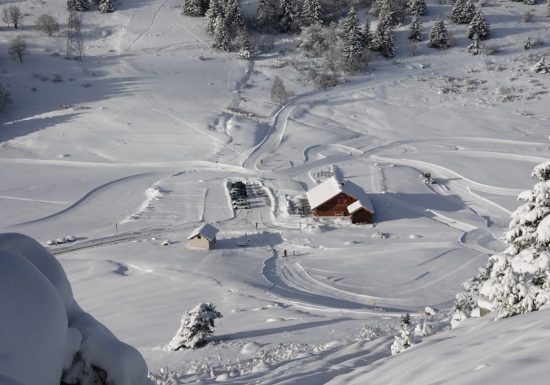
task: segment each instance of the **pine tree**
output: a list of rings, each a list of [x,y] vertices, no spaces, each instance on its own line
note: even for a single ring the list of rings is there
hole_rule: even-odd
[[[473,55],[477,55],[483,52],[482,51],[482,50],[479,43],[479,38],[477,34],[475,34],[472,39],[472,43],[469,44],[467,48],[468,52],[472,54]]]
[[[116,11],[116,9],[114,5],[113,0],[100,0],[98,6],[98,10],[103,13],[111,13]]]
[[[475,14],[471,21],[469,25],[468,32],[468,38],[473,39],[477,34],[478,39],[483,40],[487,39],[489,36],[489,29],[490,27],[488,22],[483,16],[481,10],[478,10]]]
[[[367,18],[362,32],[363,42],[363,47],[369,49],[373,48],[372,47],[372,39],[373,39],[370,28],[370,23],[368,18]]]
[[[378,18],[378,23],[372,39],[372,49],[381,53],[385,57],[389,58],[394,56],[394,45],[392,25],[392,19],[391,0],[384,0]]]
[[[284,83],[280,77],[276,75],[274,78],[271,89],[270,93],[271,95],[271,100],[275,103],[281,105],[286,102],[289,96],[289,94],[285,87]]]
[[[455,23],[460,24],[466,24],[470,23],[475,14],[475,6],[470,1],[466,0],[456,0],[451,11],[450,20]]]
[[[391,351],[392,355],[398,354],[407,349],[411,347],[413,343],[414,335],[411,325],[411,319],[409,313],[401,316],[400,328],[399,335],[395,336],[394,342],[391,347]]]
[[[343,52],[342,51],[344,65],[348,71],[354,71],[360,68],[363,63],[363,48],[362,35],[359,24],[355,7],[353,5],[349,11],[343,26],[344,39]]]
[[[280,0],[279,7],[279,17],[278,15],[279,23],[279,32],[284,32],[282,33],[288,32],[292,30],[294,25],[294,18],[295,18],[291,0]]]
[[[204,13],[202,5],[202,0],[183,0],[182,11],[183,14],[189,16],[197,17],[204,16]]]
[[[436,48],[441,49],[449,48],[451,44],[450,37],[447,31],[443,21],[439,16],[436,20],[434,25],[430,33],[428,43],[428,47]]]
[[[409,33],[408,38],[413,41],[421,41],[423,40],[422,31],[422,26],[420,21],[418,17],[414,17],[414,18],[411,24]]]
[[[88,1],[86,0],[68,0],[67,3],[67,10],[72,11],[78,11],[82,12],[88,10]]]
[[[476,285],[465,285],[465,291],[457,296],[455,303],[455,319],[465,318],[471,315],[479,303],[477,295],[488,302],[488,311],[495,311],[497,319],[508,317],[536,310],[550,301],[550,162],[546,162],[535,167],[532,176],[538,181],[531,190],[523,191],[518,198],[526,203],[519,207],[512,213],[508,231],[504,235],[504,240],[510,245],[503,253],[490,256],[487,266],[472,280]]]
[[[223,13],[224,15],[224,20],[225,20],[231,36],[236,36],[237,32],[241,29],[245,27],[245,23],[241,11],[240,4],[240,0],[226,0]]]
[[[239,30],[235,39],[235,43],[239,50],[239,54],[238,55],[241,59],[246,60],[252,60],[254,57],[254,51],[253,46],[248,33],[244,27]]]
[[[424,0],[409,0],[406,5],[408,11],[410,15],[414,17],[423,16],[427,14],[427,8],[426,4]]]
[[[223,18],[224,14],[223,13],[223,8],[221,4],[220,0],[210,0],[210,4],[205,16],[206,20],[206,29],[209,34],[213,35],[215,30],[217,18],[220,16]]]
[[[305,27],[310,26],[317,23],[322,24],[322,9],[321,4],[319,0],[304,0],[302,11],[300,16],[301,20],[301,25]]]
[[[202,346],[207,342],[207,338],[214,332],[214,320],[223,317],[221,313],[216,310],[214,305],[210,303],[200,303],[182,316],[180,327],[171,341],[167,346],[168,349],[176,351],[180,349],[193,349]]]
[[[256,24],[260,29],[271,30],[269,31],[276,29],[278,26],[278,5],[277,0],[259,0],[259,3],[256,15]]]
[[[225,22],[222,15],[218,15],[215,23],[213,35],[213,41],[212,46],[217,49],[224,51],[230,51],[230,40],[229,31]]]

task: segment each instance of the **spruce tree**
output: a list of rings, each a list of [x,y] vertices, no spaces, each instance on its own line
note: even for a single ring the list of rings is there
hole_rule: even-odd
[[[204,16],[204,14],[202,4],[202,0],[183,0],[182,8],[182,12],[184,15],[196,17]]]
[[[355,7],[353,5],[349,11],[343,26],[344,40],[342,53],[344,65],[348,71],[354,71],[360,68],[363,62],[363,48],[362,35],[359,24]]]
[[[370,28],[370,23],[368,18],[367,18],[362,32],[363,42],[363,47],[369,49],[373,48],[372,47],[372,38],[373,40],[372,34]]]
[[[232,37],[236,36],[237,32],[245,26],[244,19],[241,12],[240,4],[240,0],[226,0],[223,13],[225,20],[231,36]]]
[[[477,34],[478,39],[483,40],[487,39],[489,36],[489,30],[490,26],[486,19],[484,18],[481,10],[478,10],[475,14],[471,21],[469,25],[468,32],[468,38],[473,39]]]
[[[470,1],[466,0],[456,0],[451,11],[450,18],[453,23],[462,24],[466,24],[470,23],[475,14],[475,6]]]
[[[111,13],[116,11],[116,9],[114,5],[113,0],[100,0],[98,6],[98,10],[103,13]]]
[[[497,319],[504,318],[536,310],[550,301],[550,162],[545,162],[535,167],[531,176],[538,180],[531,190],[523,191],[517,198],[526,202],[512,213],[508,231],[503,235],[508,247],[504,252],[491,256],[487,264],[476,277],[464,284],[465,291],[458,295],[455,303],[453,319],[457,320],[469,317],[479,304],[478,296],[485,300],[486,310],[495,312]]]
[[[205,16],[206,20],[206,29],[209,34],[213,36],[216,25],[216,21],[219,15],[223,17],[223,9],[220,0],[210,0],[210,5],[207,11]]]
[[[322,9],[321,4],[319,0],[304,0],[302,11],[301,16],[300,14],[301,25],[305,27],[310,26],[317,23],[322,24]]]
[[[469,44],[467,48],[468,52],[473,55],[477,55],[483,52],[482,51],[482,50],[479,43],[479,38],[477,34],[475,34],[472,38],[472,43]]]
[[[176,334],[168,345],[167,349],[176,351],[180,349],[193,349],[201,346],[205,344],[209,336],[213,334],[215,323],[215,319],[222,318],[222,314],[218,312],[213,304],[209,303],[200,303],[182,316],[181,324]]]
[[[216,19],[213,35],[213,41],[212,46],[217,49],[224,51],[230,51],[230,40],[229,31],[226,24],[224,19],[220,14]]]
[[[418,17],[414,17],[414,18],[411,24],[409,33],[408,38],[413,41],[421,41],[423,40],[422,31],[422,26],[420,21]]]
[[[68,0],[67,3],[67,10],[72,11],[78,11],[82,12],[88,10],[88,1],[86,0]]]
[[[395,336],[393,344],[391,346],[391,351],[392,355],[398,354],[407,349],[411,347],[414,341],[414,333],[412,328],[410,315],[408,313],[401,316],[400,328],[399,335]]]
[[[279,21],[278,27],[279,32],[284,32],[282,33],[288,32],[292,30],[294,25],[294,13],[291,0],[280,0],[279,5],[279,17],[278,15]]]
[[[246,29],[247,28],[242,27],[238,32],[235,39],[235,43],[239,50],[239,54],[238,55],[241,59],[246,60],[252,60],[254,57],[254,52],[253,45],[250,39],[250,37]]]
[[[444,21],[439,16],[436,20],[434,25],[430,33],[428,43],[428,47],[436,48],[441,49],[445,49],[450,47],[450,37],[444,24]]]
[[[423,16],[427,14],[427,8],[426,4],[424,0],[409,0],[407,3],[407,9],[410,15],[414,17]]]
[[[259,3],[256,15],[256,25],[261,29],[269,30],[270,31],[275,30],[278,26],[278,5],[277,0],[260,0]]]
[[[381,53],[385,57],[389,58],[394,56],[394,45],[392,25],[392,19],[391,0],[384,0],[379,14],[377,27],[372,38],[372,49]]]

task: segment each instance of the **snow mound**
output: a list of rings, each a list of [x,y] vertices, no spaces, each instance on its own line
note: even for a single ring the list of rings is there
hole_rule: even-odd
[[[0,330],[0,375],[1,383],[16,384],[20,382],[26,385],[58,385],[63,371],[73,379],[81,379],[87,377],[92,380],[95,372],[101,369],[106,372],[108,383],[119,385],[140,385],[151,384],[147,377],[147,367],[141,355],[133,348],[117,339],[109,330],[87,313],[82,310],[73,298],[72,289],[63,269],[55,257],[29,236],[13,233],[0,234],[0,309],[2,309],[2,326]]]
[[[256,353],[261,347],[259,343],[255,342],[247,342],[241,349],[240,354],[245,355],[250,355]]]

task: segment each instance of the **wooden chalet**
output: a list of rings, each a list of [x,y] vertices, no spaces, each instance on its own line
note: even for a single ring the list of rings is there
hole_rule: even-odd
[[[189,248],[197,249],[208,250],[212,249],[216,242],[216,236],[218,232],[218,229],[211,225],[207,223],[194,230],[188,238],[189,243],[188,244]]]
[[[364,191],[357,185],[350,181],[340,182],[333,176],[307,192],[307,197],[313,214],[318,217],[331,216],[350,216],[352,223],[372,223],[374,218],[374,209],[370,200]]]

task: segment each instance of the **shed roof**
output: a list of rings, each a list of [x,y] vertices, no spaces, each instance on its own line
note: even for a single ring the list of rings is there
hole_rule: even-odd
[[[344,183],[340,183],[334,176],[314,187],[306,193],[311,209],[314,209],[321,205],[340,193],[343,192],[357,200],[357,201],[348,206],[348,211],[351,213],[362,207],[374,214],[374,209],[372,204],[367,195],[361,187],[350,181],[345,181]]]
[[[193,231],[191,234],[187,239],[189,240],[199,235],[211,241],[214,239],[219,230],[211,224],[205,223]]]

